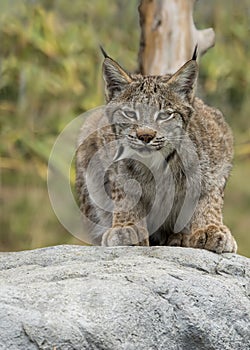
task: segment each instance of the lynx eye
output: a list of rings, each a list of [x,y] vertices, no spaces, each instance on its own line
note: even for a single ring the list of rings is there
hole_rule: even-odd
[[[118,127],[119,126],[123,129],[127,128],[131,125],[129,123],[121,122],[117,123]]]
[[[126,117],[130,119],[132,119],[136,120],[137,118],[137,113],[133,110],[122,110],[122,114]]]
[[[168,121],[174,118],[175,113],[171,111],[172,112],[167,112],[167,111],[165,112],[159,112],[156,117],[156,120],[161,121]]]

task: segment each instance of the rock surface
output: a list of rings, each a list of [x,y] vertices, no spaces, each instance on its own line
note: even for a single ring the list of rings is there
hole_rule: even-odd
[[[58,350],[84,349],[91,350],[193,350],[197,349],[208,350],[238,350],[250,349],[250,315],[249,284],[250,260],[234,254],[217,255],[204,250],[170,247],[122,247],[114,248],[67,246],[58,246],[30,251],[0,254],[0,350],[31,350],[35,349]]]

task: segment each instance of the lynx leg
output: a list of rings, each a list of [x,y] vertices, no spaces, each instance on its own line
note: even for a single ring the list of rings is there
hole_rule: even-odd
[[[191,235],[187,235],[187,234],[183,236],[182,245],[188,247],[201,248],[216,252],[217,253],[229,252],[234,253],[237,251],[237,246],[236,242],[229,229],[224,225],[209,225],[203,228],[195,230]]]
[[[103,235],[102,240],[102,246],[149,246],[149,234],[146,225],[143,221],[138,222],[134,211],[127,211],[129,212],[116,213],[118,212],[113,213],[113,223],[111,228],[106,231]]]
[[[129,225],[122,227],[113,227],[108,230],[103,234],[102,241],[102,246],[148,246],[149,244],[148,232],[146,228],[139,226],[135,225],[127,226]]]
[[[126,177],[122,176],[122,177],[117,176],[117,173],[114,172],[109,175],[113,178],[112,185],[112,190],[111,194],[114,205],[112,227],[105,232],[102,237],[102,246],[149,246],[149,235],[146,224],[146,220],[141,219],[143,211],[142,207],[142,203],[138,202],[139,196],[136,195],[136,189],[133,190],[132,185],[126,194],[124,191],[124,182],[126,181]],[[119,174],[119,166],[116,170]]]
[[[237,245],[235,240],[230,231],[223,223],[222,212],[223,198],[222,193],[214,192],[200,201],[197,207],[198,208],[193,217],[191,225],[191,234],[183,234],[182,239],[181,245],[185,247],[201,248],[216,252],[217,253],[229,252],[234,253],[237,251]]]

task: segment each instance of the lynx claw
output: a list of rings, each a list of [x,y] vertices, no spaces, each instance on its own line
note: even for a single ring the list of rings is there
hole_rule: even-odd
[[[226,253],[224,252],[236,253],[237,249],[237,245],[235,240],[230,231],[226,226],[209,225],[206,228],[197,230],[189,236],[189,235],[186,236],[182,243],[183,246],[190,247],[205,249],[219,253]]]
[[[133,225],[129,226],[121,227],[116,227],[108,229],[103,235],[102,240],[102,246],[149,246],[149,236],[148,232],[145,228],[134,225],[132,226]]]

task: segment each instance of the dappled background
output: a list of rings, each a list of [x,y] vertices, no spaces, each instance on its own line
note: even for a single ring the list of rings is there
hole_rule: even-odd
[[[137,70],[137,57],[140,33],[138,23],[137,0],[76,0],[72,1],[62,0],[0,0],[0,125],[1,135],[0,148],[1,186],[0,203],[1,207],[0,218],[0,250],[15,250],[30,249],[50,245],[70,243],[83,244],[68,233],[58,221],[50,205],[46,186],[47,164],[51,149],[58,135],[71,120],[80,114],[103,103],[104,99],[101,66],[102,59],[99,49],[99,43],[103,44],[108,53],[130,71]],[[235,155],[234,168],[226,191],[225,202],[225,222],[231,229],[239,244],[239,253],[250,257],[250,76],[250,0],[227,0],[213,1],[199,0],[196,5],[195,20],[197,28],[202,29],[212,26],[216,34],[216,46],[203,57],[200,63],[200,73],[198,94],[209,104],[221,108],[233,130],[235,138]],[[74,182],[74,174],[72,170],[72,182]]]

